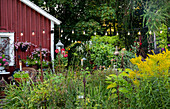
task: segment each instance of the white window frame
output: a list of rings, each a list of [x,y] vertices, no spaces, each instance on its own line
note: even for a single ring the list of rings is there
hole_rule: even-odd
[[[14,66],[15,61],[14,54],[14,33],[1,33],[0,31],[0,37],[3,37],[1,36],[5,37],[9,37],[10,41],[10,43],[9,46],[10,44],[9,51],[10,61],[9,66]]]

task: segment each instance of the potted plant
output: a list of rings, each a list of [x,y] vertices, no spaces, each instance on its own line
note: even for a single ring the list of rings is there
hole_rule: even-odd
[[[15,81],[20,82],[23,80],[25,80],[29,78],[29,76],[28,71],[19,71],[15,73],[14,72],[13,78],[14,76]]]
[[[25,52],[26,51],[32,46],[36,47],[36,45],[35,45],[30,42],[26,42],[28,41],[24,42],[15,42],[15,44],[14,45],[16,50],[18,50],[20,47],[21,51]]]
[[[1,57],[0,55],[0,71],[4,70],[5,66],[6,66],[10,63],[8,63],[6,57],[5,59],[5,55],[4,53]]]
[[[30,66],[36,69],[39,67],[40,67],[41,63],[40,58],[40,50],[42,54],[42,63],[43,67],[47,67],[52,63],[50,62],[49,62],[47,58],[49,53],[51,52],[46,48],[42,48],[41,50],[38,48],[37,48],[33,50],[34,51],[30,53],[32,54],[28,56],[27,57],[26,61],[25,59],[21,60],[27,65],[25,66]]]

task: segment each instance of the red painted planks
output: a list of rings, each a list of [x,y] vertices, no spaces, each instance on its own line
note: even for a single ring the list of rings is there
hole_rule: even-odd
[[[18,0],[0,0],[0,28],[4,28],[9,32],[14,31],[15,33],[15,41],[28,41],[36,45],[37,45],[38,48],[41,42],[42,47],[47,48],[50,50],[51,42],[50,38],[51,36],[50,29],[51,21],[45,17],[41,15],[37,12]],[[19,54],[21,59],[26,59],[26,57],[30,52],[27,53],[19,51],[15,51],[15,55],[18,56]],[[17,66],[18,68],[18,59],[15,60]],[[36,32],[35,33],[35,36],[32,35],[32,31]],[[22,31],[24,35],[22,37],[20,34]],[[42,33],[44,28],[45,32],[45,34]]]

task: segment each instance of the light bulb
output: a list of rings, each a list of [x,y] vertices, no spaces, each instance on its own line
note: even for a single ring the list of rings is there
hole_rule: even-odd
[[[85,31],[83,31],[84,36],[85,35]]]
[[[105,32],[106,37],[107,36],[107,32]]]
[[[23,36],[23,32],[22,31],[20,35]]]
[[[42,33],[45,34],[45,31],[44,28]]]
[[[119,35],[118,31],[116,34],[117,35]]]
[[[150,36],[152,33],[150,30],[149,32]]]
[[[138,35],[141,35],[141,32],[139,30]]]
[[[34,30],[32,33],[33,37],[35,34]]]
[[[160,32],[161,35],[162,31],[162,29]]]
[[[63,29],[61,29],[61,33],[63,33]]]
[[[130,35],[130,32],[128,32],[128,35]]]
[[[72,34],[74,34],[74,30],[72,30]]]
[[[94,32],[94,35],[96,35],[96,32]]]
[[[45,0],[43,4],[46,5],[46,4]]]

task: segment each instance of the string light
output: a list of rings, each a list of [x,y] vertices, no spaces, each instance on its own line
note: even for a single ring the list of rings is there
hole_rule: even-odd
[[[161,35],[162,31],[162,29],[160,32]]]
[[[23,32],[22,31],[20,35],[23,36]]]
[[[42,33],[45,34],[45,31],[44,28]]]
[[[130,32],[128,30],[128,35],[130,35]]]
[[[94,35],[96,35],[96,31],[95,30]]]
[[[35,32],[33,30],[32,33],[33,37],[35,34]]]
[[[141,32],[139,30],[138,35],[141,35]]]
[[[64,38],[67,39],[67,37]]]
[[[107,32],[105,32],[106,37],[107,36]]]
[[[150,36],[152,33],[150,30],[149,32]]]
[[[116,34],[117,35],[119,35],[118,31]]]
[[[46,4],[45,0],[43,4],[46,5]]]
[[[61,29],[61,33],[63,33],[63,29]]]
[[[62,33],[61,36],[62,38]]]
[[[85,31],[83,31],[84,36],[85,35]]]
[[[72,30],[72,34],[74,34],[74,30]]]
[[[73,43],[73,39],[71,42]]]
[[[68,41],[70,41],[70,38],[68,38]]]

